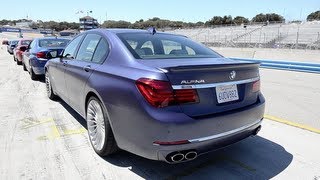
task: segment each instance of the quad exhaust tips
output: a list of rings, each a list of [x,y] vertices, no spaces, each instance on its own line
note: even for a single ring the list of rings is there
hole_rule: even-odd
[[[184,161],[194,160],[197,156],[197,152],[195,151],[187,151],[183,152],[175,152],[171,154],[170,153],[167,157],[171,162],[176,163]]]
[[[182,153],[178,153],[171,156],[172,163],[173,162],[178,162],[182,161],[185,157]]]
[[[189,152],[185,154],[185,159],[188,160],[193,160],[197,157],[197,153],[194,151],[189,151]]]

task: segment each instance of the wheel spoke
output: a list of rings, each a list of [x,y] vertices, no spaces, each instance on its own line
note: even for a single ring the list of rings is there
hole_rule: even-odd
[[[89,137],[91,141],[93,146],[96,150],[100,150],[103,148],[105,141],[105,125],[103,111],[101,106],[97,101],[93,100],[91,100],[88,105],[87,110],[87,121],[88,131]]]

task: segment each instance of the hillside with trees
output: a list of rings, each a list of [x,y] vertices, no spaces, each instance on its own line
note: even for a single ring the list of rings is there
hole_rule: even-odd
[[[144,29],[150,27],[154,27],[162,29],[169,28],[173,29],[182,28],[208,27],[212,26],[229,25],[237,25],[255,23],[274,23],[285,22],[284,17],[278,14],[274,13],[266,13],[268,14],[259,13],[251,19],[241,16],[237,16],[233,17],[229,15],[221,16],[214,16],[210,19],[204,22],[191,22],[175,21],[164,19],[160,19],[159,17],[155,17],[145,20],[141,19],[133,23],[126,21],[122,20],[118,21],[112,20],[105,21],[99,26],[105,28],[125,28]],[[79,23],[75,22],[65,22],[45,21],[38,20],[37,22],[33,22],[30,26],[30,28],[37,29],[37,28],[46,29],[51,29],[57,31],[68,29],[79,29]],[[21,19],[19,20],[0,20],[0,25],[7,25],[14,26],[18,22],[22,22],[27,20],[25,19]],[[320,11],[317,11],[310,14],[307,18],[307,20],[320,20]]]
[[[308,21],[316,20],[320,20],[320,11],[315,11],[317,12],[313,12],[308,15],[307,18]]]

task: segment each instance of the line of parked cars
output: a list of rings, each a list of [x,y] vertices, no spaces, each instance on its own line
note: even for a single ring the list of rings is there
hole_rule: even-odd
[[[37,75],[44,74],[48,98],[53,99],[60,97],[87,121],[88,136],[93,148],[97,154],[104,156],[114,154],[119,148],[150,159],[174,163],[189,161],[210,151],[224,147],[258,133],[261,127],[265,106],[265,100],[260,90],[259,63],[238,61],[225,58],[211,49],[193,41],[183,36],[156,32],[156,30],[104,29],[97,29],[84,32],[76,36],[68,43],[68,39],[58,38],[38,38],[31,41],[25,39],[18,41],[14,58],[23,64],[24,69],[29,71],[31,78],[35,79]]]
[[[23,65],[23,70],[28,71],[32,80],[38,79],[38,76],[44,75],[44,67],[46,63],[50,58],[47,55],[48,52],[52,50],[57,50],[59,54],[68,43],[70,39],[58,37],[42,37],[44,38],[27,39],[23,39],[6,41],[2,43],[7,45],[7,50],[9,54],[13,55],[13,60],[19,65]]]

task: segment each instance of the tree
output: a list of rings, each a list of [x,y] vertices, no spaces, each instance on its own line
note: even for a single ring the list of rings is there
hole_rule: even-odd
[[[217,25],[221,25],[223,21],[223,18],[220,16],[214,16],[213,18],[208,21],[205,22],[205,25],[208,26]]]
[[[233,22],[232,16],[228,15],[230,16],[226,16],[226,14],[222,19],[222,24],[232,24]]]
[[[254,17],[253,17],[251,21],[254,22],[284,22],[285,20],[282,16],[274,13],[269,14],[265,14],[262,13],[258,14]]]
[[[254,17],[253,17],[251,21],[254,22],[267,22],[267,20],[268,20],[266,15],[261,13],[259,14],[258,14]]]
[[[245,24],[249,22],[250,21],[246,18],[242,16],[236,16],[233,20],[234,23],[238,25]]]
[[[109,21],[104,21],[104,24],[103,22],[102,27],[109,28],[128,28],[132,25],[131,24],[130,22],[119,20],[121,21],[107,20]]]
[[[197,21],[199,22],[195,23],[195,26],[200,27],[200,26],[204,26],[205,23],[201,21]]]
[[[311,13],[307,16],[307,21],[320,20],[320,11],[316,11]]]

